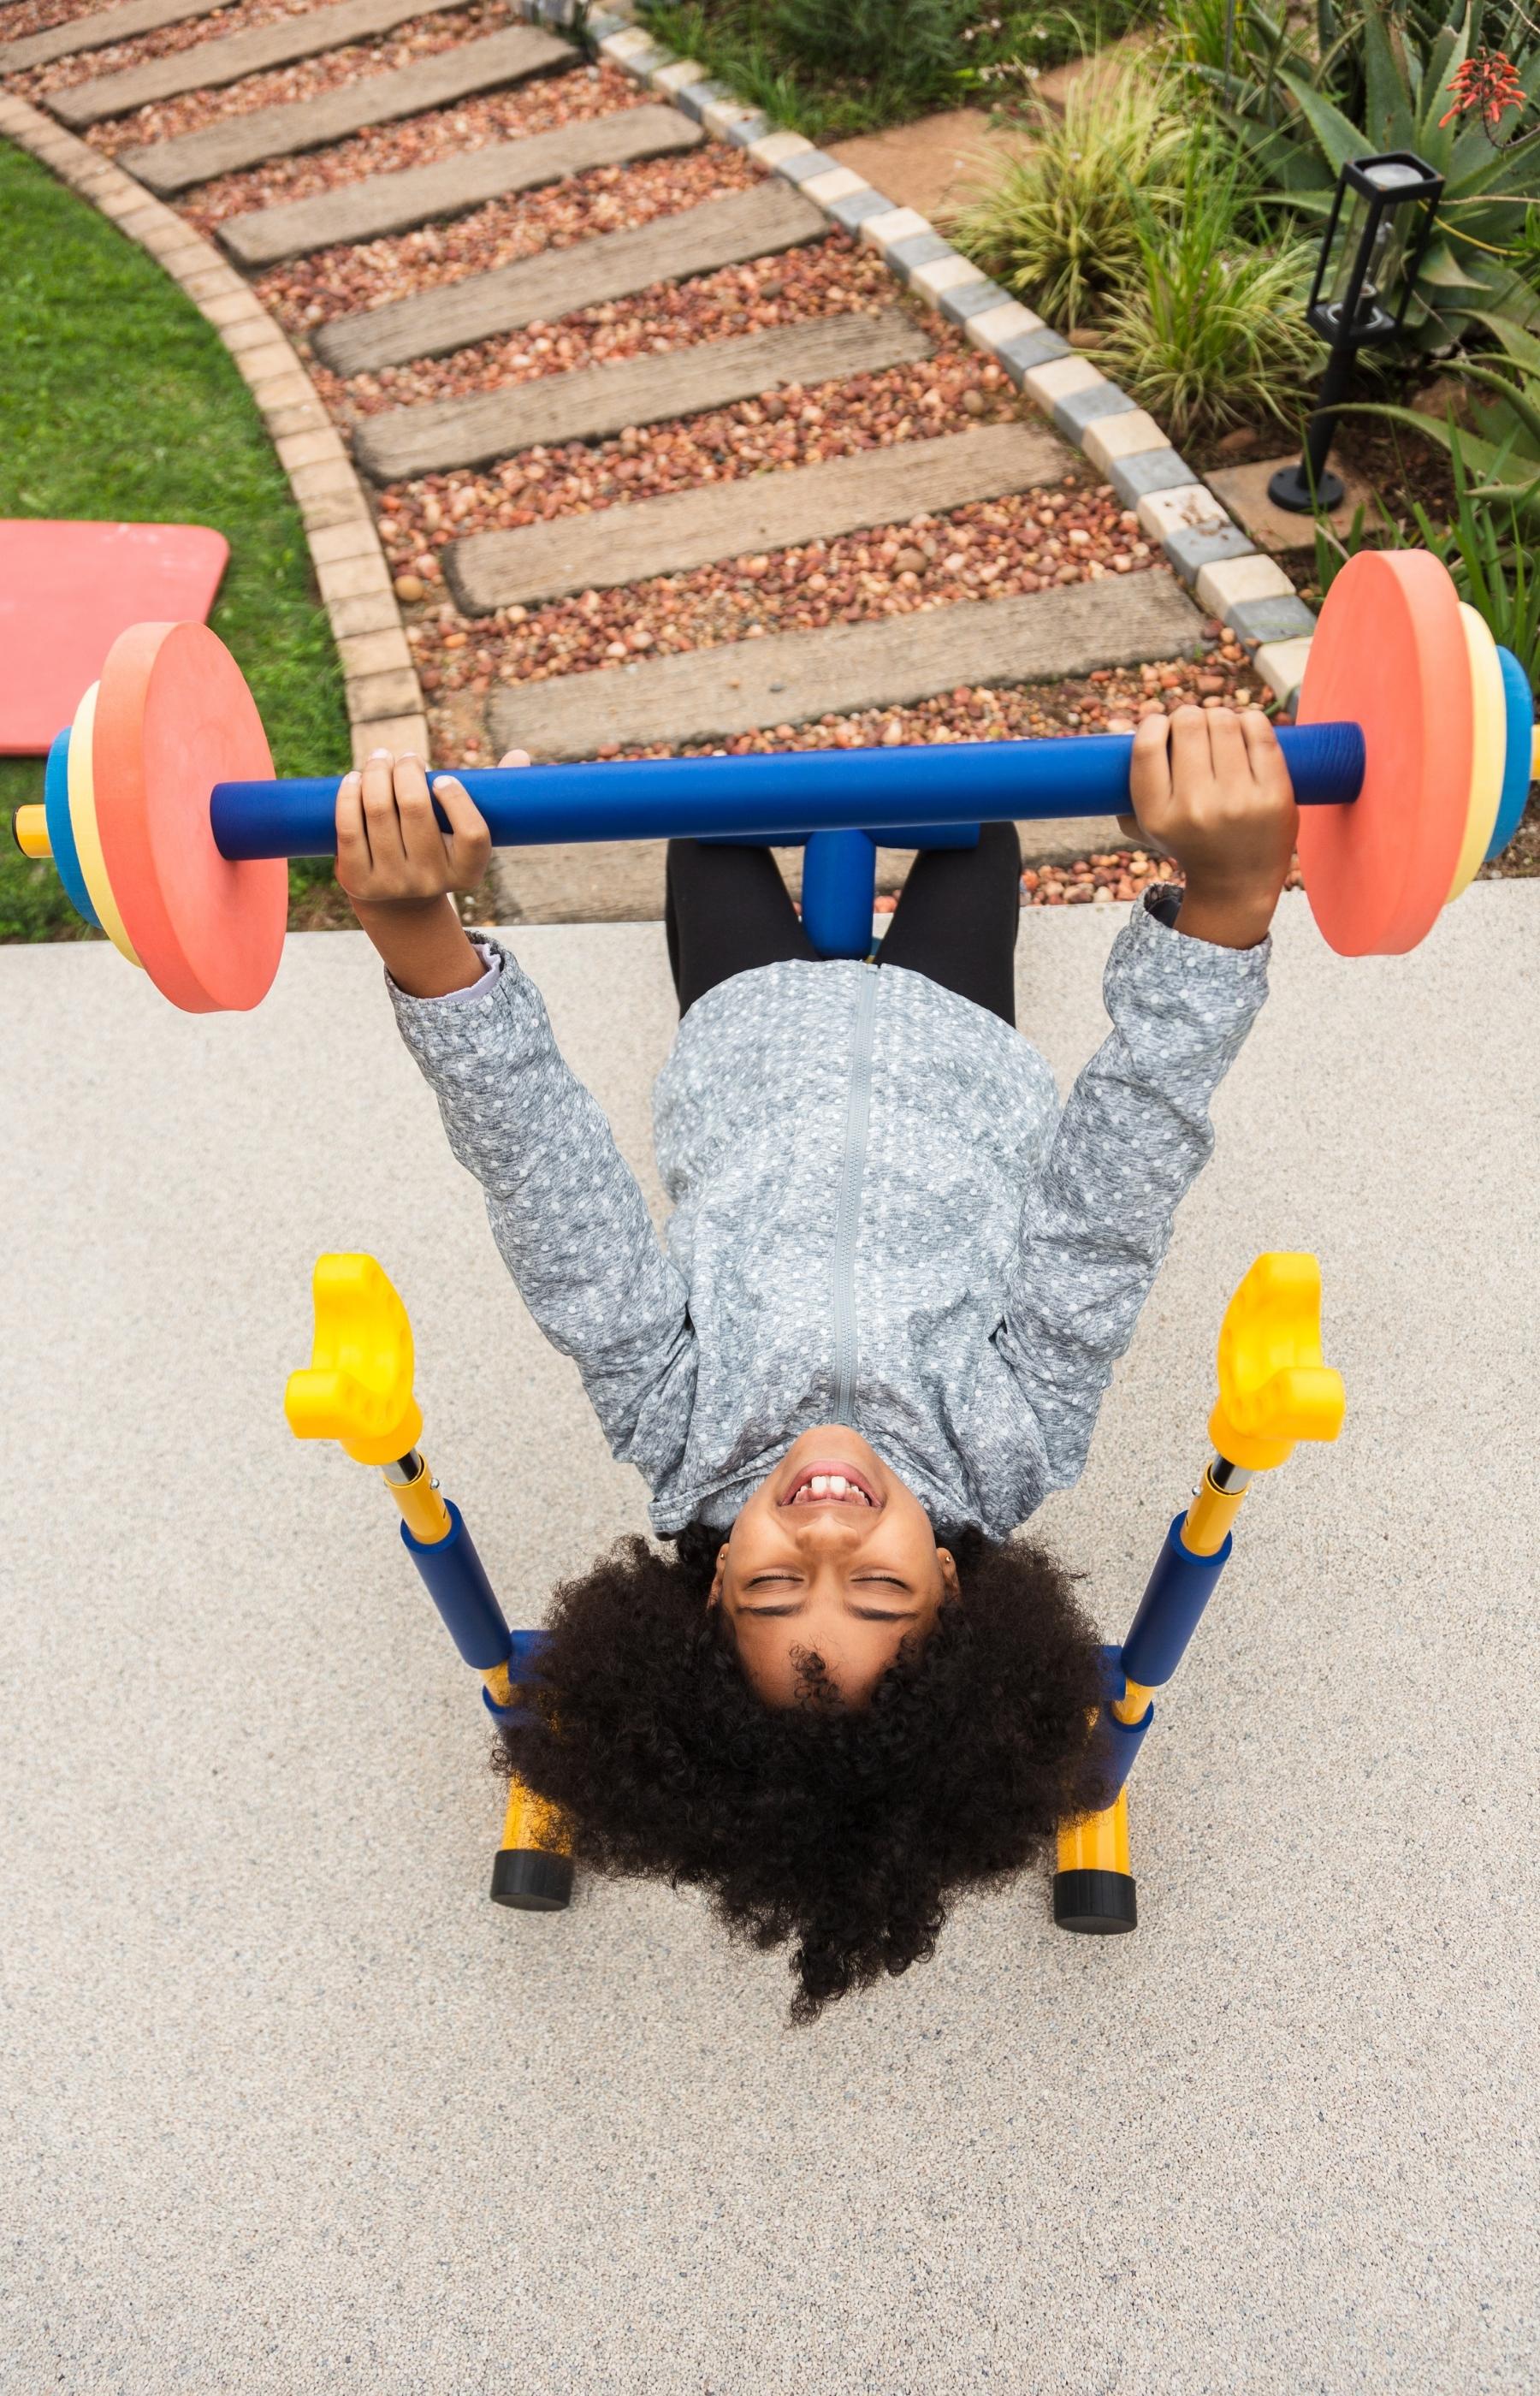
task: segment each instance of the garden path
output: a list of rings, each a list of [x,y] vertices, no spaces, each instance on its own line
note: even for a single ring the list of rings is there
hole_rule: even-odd
[[[821,170],[817,206],[737,146],[499,0],[456,0],[414,19],[399,0],[334,0],[273,20],[263,0],[238,0],[192,26],[190,0],[133,0],[78,21],[78,56],[59,26],[0,50],[20,88],[219,242],[313,366],[317,390],[369,479],[440,754],[478,762],[505,740],[573,755],[722,743],[760,748],[1096,726],[1148,692],[1136,672],[1103,701],[1083,700],[1086,676],[1193,659],[1203,619],[1107,485],[1022,410],[1009,380],[967,338],[967,309],[928,310],[851,222],[830,222]],[[657,913],[657,854],[606,852],[604,901],[591,859],[554,858],[522,861],[503,887],[509,903],[538,885],[540,912]],[[1082,856],[1107,825],[1052,828],[1034,836],[1036,854]],[[1025,678],[1082,685],[1043,714]]]

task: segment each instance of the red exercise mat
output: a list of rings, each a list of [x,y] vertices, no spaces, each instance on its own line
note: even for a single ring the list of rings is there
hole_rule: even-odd
[[[44,754],[57,733],[71,723],[84,691],[99,677],[109,648],[122,631],[142,620],[206,620],[228,557],[229,544],[220,533],[201,526],[0,519],[0,755]]]

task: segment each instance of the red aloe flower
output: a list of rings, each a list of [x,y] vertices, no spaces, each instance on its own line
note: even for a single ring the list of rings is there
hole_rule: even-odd
[[[1480,49],[1456,71],[1449,86],[1453,103],[1439,122],[1440,129],[1460,114],[1479,113],[1488,127],[1495,126],[1508,108],[1522,110],[1527,99],[1513,65],[1505,53]]]

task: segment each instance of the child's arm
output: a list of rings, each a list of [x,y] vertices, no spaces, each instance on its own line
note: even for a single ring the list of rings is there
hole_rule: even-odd
[[[1031,1419],[1017,1429],[1046,1490],[1078,1478],[1114,1362],[1124,1352],[1168,1244],[1175,1208],[1213,1151],[1209,1103],[1266,996],[1269,925],[1293,855],[1297,813],[1273,729],[1264,717],[1184,708],[1172,718],[1148,718],[1135,739],[1132,791],[1141,830],[1183,864],[1188,879],[1174,928],[1138,904],[1109,959],[1104,989],[1114,1030],[1079,1076],[1061,1116],[1040,1188],[1027,1212],[994,1347]]]
[[[691,1411],[697,1355],[684,1282],[658,1245],[640,1188],[617,1149],[604,1113],[560,1057],[538,991],[503,950],[471,943],[447,894],[477,885],[491,852],[487,828],[465,791],[450,779],[434,777],[433,794],[452,826],[447,835],[437,827],[420,760],[380,753],[341,785],[338,805],[339,878],[386,966],[401,1032],[435,1094],[454,1154],[482,1183],[496,1243],[531,1313],[551,1343],[575,1359],[614,1454],[635,1463],[653,1487],[679,1458]],[[503,765],[529,763],[516,752]]]

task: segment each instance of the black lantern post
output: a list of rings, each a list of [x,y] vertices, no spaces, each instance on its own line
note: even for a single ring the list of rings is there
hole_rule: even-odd
[[[1344,498],[1344,485],[1326,464],[1340,409],[1349,388],[1354,353],[1362,344],[1389,342],[1400,336],[1443,187],[1443,177],[1411,153],[1395,153],[1348,162],[1342,166],[1307,307],[1307,320],[1331,350],[1316,405],[1308,423],[1302,461],[1278,470],[1269,480],[1268,496],[1281,509],[1302,513],[1336,507]]]

